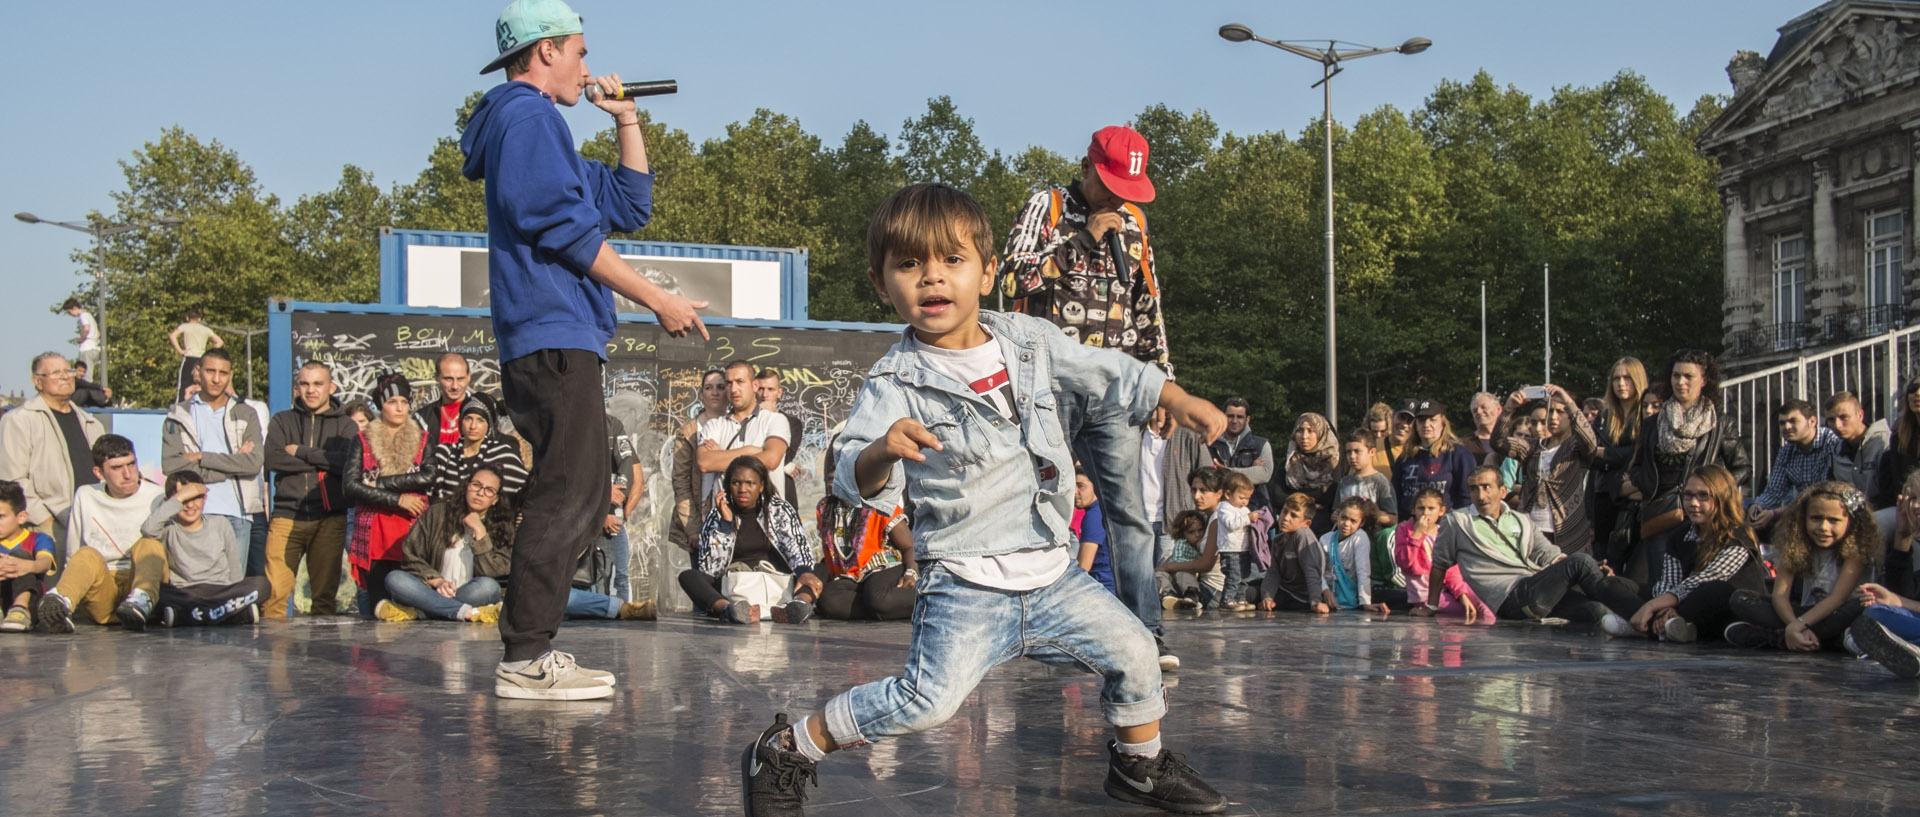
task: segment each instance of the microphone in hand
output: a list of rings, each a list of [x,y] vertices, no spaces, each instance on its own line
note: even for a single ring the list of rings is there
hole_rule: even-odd
[[[658,80],[654,81],[633,82],[621,84],[611,98],[616,99],[627,99],[645,96],[665,95],[677,93],[677,80]],[[597,84],[588,84],[584,91],[589,101],[598,102],[603,96],[603,92]]]

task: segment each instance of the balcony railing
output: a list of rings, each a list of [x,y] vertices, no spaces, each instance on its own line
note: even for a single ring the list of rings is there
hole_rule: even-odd
[[[1846,343],[1903,329],[1908,325],[1905,304],[1888,304],[1868,308],[1824,315],[1809,321],[1780,323],[1735,333],[1728,348],[1728,358],[1750,357],[1767,353]]]

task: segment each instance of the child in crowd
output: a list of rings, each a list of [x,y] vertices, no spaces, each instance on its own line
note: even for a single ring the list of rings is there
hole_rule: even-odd
[[[32,609],[38,595],[44,591],[43,579],[54,567],[54,542],[47,534],[28,529],[28,512],[24,489],[17,482],[0,480],[0,604],[6,605],[5,619],[0,619],[0,632],[25,632],[32,624]]]
[[[1444,496],[1438,489],[1429,487],[1415,494],[1411,518],[1392,529],[1395,560],[1405,578],[1407,598],[1410,606],[1421,606],[1427,603],[1434,542],[1441,518],[1445,512]],[[1444,575],[1438,615],[1462,615],[1466,623],[1494,623],[1495,613],[1475,595],[1462,577],[1459,565],[1454,565]]]
[[[1310,495],[1296,493],[1288,496],[1280,507],[1281,511],[1272,545],[1273,551],[1272,565],[1262,581],[1262,609],[1306,611],[1323,614],[1331,611],[1334,597],[1326,582],[1328,567],[1327,553],[1311,532],[1310,523],[1316,502]]]
[[[1199,540],[1185,538],[1181,533],[1174,533],[1176,540],[1173,555],[1156,569],[1167,575],[1188,572],[1197,574],[1199,586],[1198,607],[1216,609],[1223,603],[1225,582],[1222,564],[1211,520],[1223,496],[1226,470],[1202,467],[1190,474],[1188,480],[1199,518]],[[1195,609],[1176,600],[1171,604],[1176,608]],[[1169,603],[1163,600],[1163,609]]]
[[[1247,548],[1246,533],[1251,523],[1251,513],[1248,507],[1254,493],[1253,483],[1248,477],[1237,472],[1229,472],[1225,481],[1224,499],[1216,508],[1212,522],[1215,534],[1215,544],[1223,564],[1225,594],[1219,609],[1232,612],[1251,610],[1254,605],[1247,600],[1245,583],[1249,572],[1251,559]],[[1310,521],[1312,509],[1308,513]]]
[[[1372,597],[1371,565],[1372,559],[1372,544],[1365,526],[1379,512],[1370,499],[1356,496],[1339,503],[1331,514],[1334,528],[1318,540],[1328,555],[1327,585],[1332,592],[1335,609],[1358,609],[1387,615],[1390,609],[1383,603],[1375,603]]]
[[[1226,428],[1223,413],[1168,381],[1161,371],[1113,350],[1083,345],[1044,321],[1026,315],[981,312],[978,301],[993,287],[989,226],[978,202],[946,184],[916,184],[884,200],[868,229],[869,282],[911,328],[872,368],[831,455],[837,460],[834,494],[886,512],[901,505],[908,490],[917,558],[925,565],[904,674],[854,687],[792,725],[783,713],[741,753],[742,792],[748,817],[803,815],[806,783],[817,783],[816,765],[828,752],[934,728],[949,719],[993,666],[1021,655],[1105,675],[1101,697],[1106,720],[1114,727],[1103,789],[1116,799],[1178,812],[1211,813],[1224,809],[1227,801],[1160,741],[1160,721],[1167,711],[1154,638],[1137,617],[1088,575],[1073,568],[1067,485],[1074,475],[1060,405],[1070,399],[1140,426],[1158,404],[1210,442]]]
[[[1076,512],[1072,529],[1079,541],[1077,559],[1079,566],[1111,592],[1116,592],[1103,514],[1092,483],[1085,473],[1079,472],[1077,462],[1074,501]]]
[[[1729,643],[1750,648],[1772,648],[1796,651],[1841,650],[1848,628],[1864,609],[1855,591],[1871,573],[1883,542],[1865,496],[1849,482],[1827,481],[1811,485],[1784,513],[1774,529],[1773,554],[1774,582],[1771,594],[1738,589],[1729,600],[1733,612],[1740,620],[1726,626],[1724,636]]]
[[[1363,497],[1373,502],[1379,512],[1395,517],[1399,514],[1397,501],[1390,479],[1377,468],[1378,439],[1368,429],[1357,429],[1348,434],[1342,448],[1347,473],[1340,478],[1336,486],[1334,498],[1336,505],[1352,497]]]
[[[260,621],[260,605],[272,592],[265,576],[245,577],[240,547],[229,524],[207,524],[203,514],[207,488],[198,474],[187,469],[169,476],[165,488],[168,498],[156,506],[140,529],[143,537],[159,541],[165,551],[167,580],[159,588],[158,623],[165,627],[220,624],[254,624]]]
[[[1207,534],[1209,527],[1208,517],[1200,511],[1183,511],[1175,517],[1171,530],[1174,542],[1170,559],[1156,568],[1156,580],[1162,600],[1163,609],[1192,610],[1219,604],[1221,576],[1217,549]]]

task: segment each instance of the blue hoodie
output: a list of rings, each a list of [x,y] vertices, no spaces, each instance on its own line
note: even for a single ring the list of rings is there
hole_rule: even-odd
[[[491,89],[477,104],[461,140],[466,178],[485,181],[492,322],[503,363],[543,349],[577,349],[593,351],[604,359],[615,325],[611,290],[586,276],[608,233],[637,231],[650,220],[653,175],[584,159],[577,151],[569,129],[551,97],[526,82],[511,81]]]

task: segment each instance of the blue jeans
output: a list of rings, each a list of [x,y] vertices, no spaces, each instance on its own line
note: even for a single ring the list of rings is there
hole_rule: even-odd
[[[565,609],[565,615],[569,618],[589,618],[616,619],[622,604],[619,598],[577,588],[571,588]]]
[[[992,667],[1023,655],[1048,663],[1075,667],[1106,677],[1101,696],[1106,719],[1115,726],[1135,726],[1155,722],[1165,714],[1166,706],[1155,644],[1150,635],[1101,584],[1083,571],[1069,568],[1053,585],[1026,592],[997,590],[963,582],[936,561],[918,581],[911,645],[903,674],[856,687],[833,698],[825,707],[828,731],[842,747],[928,730],[949,719]]]
[[[459,613],[462,606],[480,607],[501,601],[502,593],[500,585],[493,579],[484,576],[475,577],[458,588],[453,598],[443,596],[416,576],[404,570],[397,570],[386,574],[385,583],[391,600],[417,609],[430,618],[445,620],[459,620]]]
[[[1883,605],[1874,605],[1866,608],[1864,613],[1887,628],[1894,635],[1912,643],[1920,643],[1920,616],[1903,608]]]
[[[1065,393],[1058,395],[1063,427],[1072,443],[1072,450],[1101,500],[1117,594],[1121,601],[1156,637],[1164,634],[1155,575],[1155,534],[1147,524],[1139,474],[1141,465],[1141,428],[1128,423],[1120,406],[1089,406],[1090,396]]]
[[[248,516],[249,530],[248,538],[240,540],[246,542],[248,547],[244,573],[245,577],[266,576],[267,544],[269,531],[268,516],[264,513],[256,513]]]
[[[629,573],[630,545],[625,526],[613,535],[601,537],[601,545],[606,550],[612,567],[611,585],[612,595],[623,601],[632,601],[631,581]]]
[[[1153,522],[1152,527],[1154,545],[1153,550],[1153,563],[1156,567],[1164,563],[1170,558],[1174,544],[1172,538],[1165,533],[1163,522]]]
[[[1245,581],[1250,565],[1250,553],[1245,551],[1239,552],[1220,552],[1219,557],[1224,583],[1218,604],[1228,604],[1246,601]]]
[[[225,519],[230,525],[236,541],[236,551],[229,554],[236,564],[246,567],[250,566],[252,519],[247,516],[229,516],[222,514],[211,514],[214,519]],[[264,565],[264,539],[262,545],[262,565]],[[247,576],[256,575],[249,572]]]

